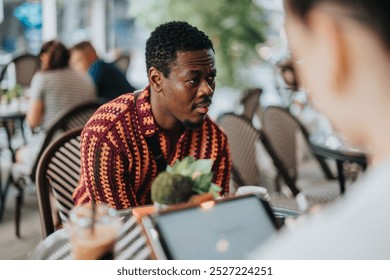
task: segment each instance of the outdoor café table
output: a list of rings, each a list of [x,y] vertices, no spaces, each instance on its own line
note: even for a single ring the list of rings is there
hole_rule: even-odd
[[[8,148],[10,150],[12,158],[12,161],[15,162],[15,152],[12,147],[12,133],[8,124],[11,121],[17,120],[20,123],[22,131],[23,139],[24,137],[23,124],[26,114],[24,111],[18,110],[10,110],[9,105],[5,106],[1,105],[0,108],[0,123],[2,127],[4,127],[6,133]],[[5,198],[5,194],[3,189],[2,182],[1,171],[0,173],[0,221],[2,220],[2,216],[4,209]]]
[[[9,122],[12,121],[16,120],[20,123],[23,139],[24,137],[23,122],[25,118],[26,114],[26,112],[21,110],[10,110],[2,108],[0,110],[0,122],[1,124],[5,129],[8,143],[8,147],[10,151],[12,156],[12,160],[15,161],[15,152],[12,147],[12,141],[11,143],[12,133],[8,125]]]
[[[143,236],[142,228],[138,223],[136,218],[131,213],[131,211],[121,211],[120,214],[123,218],[123,224],[121,228],[120,233],[115,246],[114,253],[114,258],[118,260],[144,260],[151,259],[151,251],[147,244],[146,238]],[[37,260],[71,260],[72,258],[70,248],[69,236],[66,228],[64,228],[56,231],[40,242],[34,250],[29,254],[28,259]]]
[[[367,159],[368,151],[364,149],[356,148],[349,146],[342,141],[334,134],[329,135],[315,135],[311,136],[309,140],[310,144],[312,150],[315,154],[324,158],[333,159],[336,161],[338,176],[340,187],[341,194],[345,192],[345,179],[343,167],[343,162],[350,162],[359,164],[364,171],[367,166]]]

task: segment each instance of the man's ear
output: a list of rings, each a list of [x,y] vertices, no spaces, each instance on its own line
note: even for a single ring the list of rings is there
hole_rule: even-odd
[[[162,90],[163,77],[163,73],[154,67],[151,67],[148,72],[150,85],[152,88],[154,92],[161,92]]]
[[[321,67],[324,71],[323,75],[329,85],[333,88],[334,92],[341,92],[348,78],[350,63],[346,45],[348,43],[343,29],[340,22],[333,18],[332,15],[327,12],[321,11],[321,9],[313,9],[308,16],[308,21],[311,29],[317,38],[319,43],[318,47],[322,49],[322,53],[327,55],[321,58],[318,58],[319,62],[323,64]]]

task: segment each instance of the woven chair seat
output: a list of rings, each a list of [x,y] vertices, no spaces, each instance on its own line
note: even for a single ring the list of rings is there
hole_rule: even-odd
[[[316,182],[312,181],[303,181],[298,183],[300,187],[301,193],[305,195],[307,203],[309,208],[318,205],[325,205],[333,203],[341,198],[338,186],[338,182],[334,181],[327,181],[329,182],[320,181]],[[271,194],[271,203],[273,206],[285,208],[299,211],[301,210],[297,202],[295,197],[290,193],[287,195],[283,193],[277,193],[275,192]]]

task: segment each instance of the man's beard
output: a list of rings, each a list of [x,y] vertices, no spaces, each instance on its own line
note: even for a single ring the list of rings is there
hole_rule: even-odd
[[[193,130],[200,128],[202,126],[204,119],[204,118],[197,122],[192,122],[187,119],[183,121],[183,126],[186,128],[184,129]],[[194,110],[196,107],[196,105],[203,103],[208,103],[208,105],[209,107],[212,103],[212,101],[210,97],[205,97],[202,101],[194,105],[193,108]]]
[[[200,128],[202,126],[204,119],[200,120],[202,121],[196,122],[192,122],[188,120],[184,120],[183,123],[183,124],[185,128],[185,129],[190,130],[194,130]]]

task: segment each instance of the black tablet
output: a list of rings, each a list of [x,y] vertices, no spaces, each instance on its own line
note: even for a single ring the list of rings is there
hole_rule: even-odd
[[[247,259],[252,252],[275,233],[279,227],[273,212],[268,203],[255,195],[246,195],[217,202],[207,202],[198,206],[156,214],[144,217],[142,221],[157,259]]]

